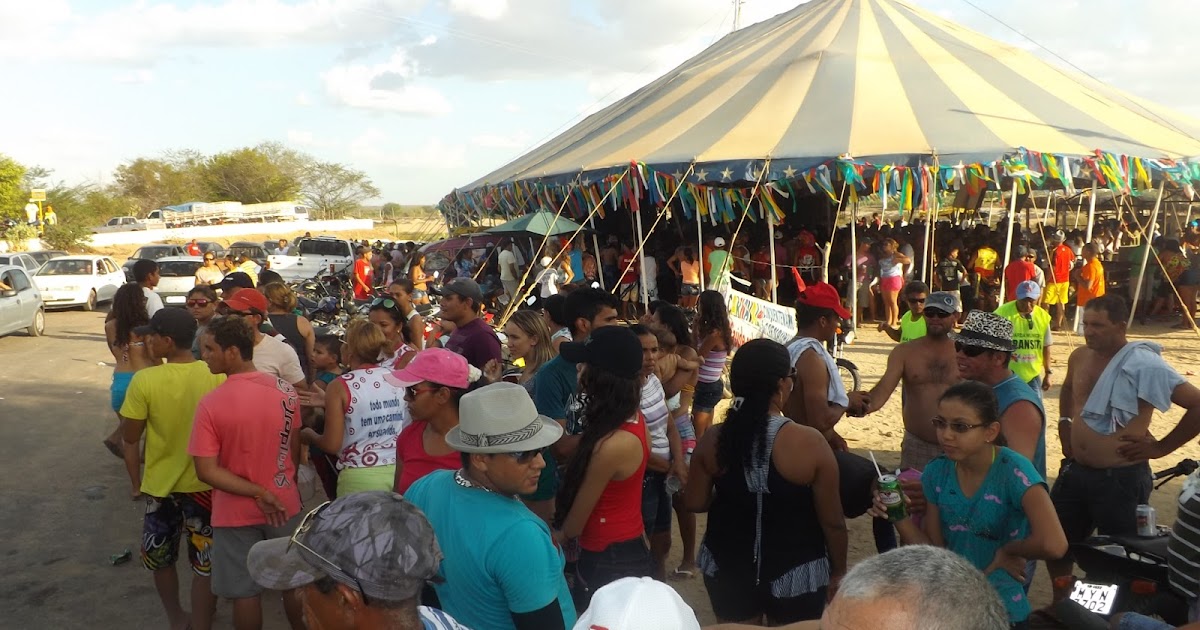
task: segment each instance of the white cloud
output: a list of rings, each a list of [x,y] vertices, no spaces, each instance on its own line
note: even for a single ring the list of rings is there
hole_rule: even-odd
[[[309,107],[312,103],[311,98],[306,92],[302,91],[296,94],[295,101],[295,105],[302,107]]]
[[[494,21],[504,16],[508,10],[508,0],[450,0],[449,9],[454,13],[484,20]]]
[[[369,166],[390,168],[457,169],[466,166],[466,151],[464,146],[451,144],[438,137],[427,138],[416,144],[409,142],[398,142],[387,133],[375,127],[370,127],[349,143],[349,152],[355,160]]]
[[[527,148],[532,140],[531,135],[525,131],[519,131],[510,135],[496,134],[483,134],[477,135],[471,138],[471,144],[482,148],[505,149],[523,149]]]
[[[289,144],[301,146],[309,146],[314,144],[314,136],[311,131],[290,129],[287,132],[287,141]]]
[[[514,103],[509,103],[504,106],[504,111],[511,113],[520,113],[525,110],[521,105]]]
[[[114,82],[125,84],[146,84],[154,81],[154,72],[148,69],[139,69],[119,73],[113,77]]]
[[[362,64],[348,64],[335,66],[321,75],[327,93],[335,103],[355,108],[393,112],[425,116],[445,115],[451,111],[450,101],[440,92],[431,86],[414,83],[418,74],[416,64],[401,50],[397,50],[387,62],[372,65]]]

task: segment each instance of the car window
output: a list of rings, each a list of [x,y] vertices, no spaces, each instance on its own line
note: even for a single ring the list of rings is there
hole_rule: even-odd
[[[17,270],[13,270],[7,274],[8,278],[5,283],[12,287],[16,290],[21,291],[29,289],[31,286],[27,276],[24,272]]]
[[[159,263],[159,271],[161,277],[193,277],[202,263],[198,261],[170,261]]]
[[[173,248],[169,246],[140,247],[131,257],[131,259],[149,259],[153,260],[170,255],[180,255],[183,251],[179,248]]]
[[[24,269],[31,271],[36,271],[40,265],[37,261],[30,256],[26,255],[21,257],[23,262]]]
[[[39,271],[37,275],[42,276],[81,275],[91,275],[93,267],[91,261],[83,260],[72,260],[56,259],[47,262]]]
[[[337,257],[353,257],[349,244],[343,241],[336,241],[309,239],[308,240],[302,240],[299,245],[299,251],[300,255],[311,255]]]
[[[105,258],[107,259],[103,259],[104,266],[107,273],[117,273],[118,269],[115,264],[112,260]]]

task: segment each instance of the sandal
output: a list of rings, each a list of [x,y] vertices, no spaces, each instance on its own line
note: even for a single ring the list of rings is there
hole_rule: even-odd
[[[669,580],[676,581],[688,580],[695,577],[695,570],[685,570],[681,568],[675,568],[668,577]]]

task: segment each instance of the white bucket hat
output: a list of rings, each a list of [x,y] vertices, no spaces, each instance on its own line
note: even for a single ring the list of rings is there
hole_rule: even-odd
[[[586,630],[600,628],[611,630],[701,630],[694,612],[673,588],[666,584],[647,577],[626,577],[607,584],[596,591],[589,607],[577,620],[573,630]]]
[[[459,425],[448,432],[445,439],[447,444],[456,451],[471,453],[507,453],[537,450],[554,444],[563,434],[563,429],[558,423],[546,416],[539,414],[527,391],[520,385],[500,381],[463,395],[459,402]]]

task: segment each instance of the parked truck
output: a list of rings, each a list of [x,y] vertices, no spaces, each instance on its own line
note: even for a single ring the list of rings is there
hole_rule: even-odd
[[[182,204],[167,206],[150,212],[147,216],[147,222],[162,222],[166,228],[200,225],[212,225],[226,223],[235,223],[240,221],[242,206],[241,202],[190,202]]]
[[[318,237],[301,239],[296,246],[297,255],[270,255],[268,259],[270,263],[269,268],[278,273],[286,281],[291,281],[312,278],[322,274],[351,271],[355,260],[355,244],[348,240],[322,236]]]

